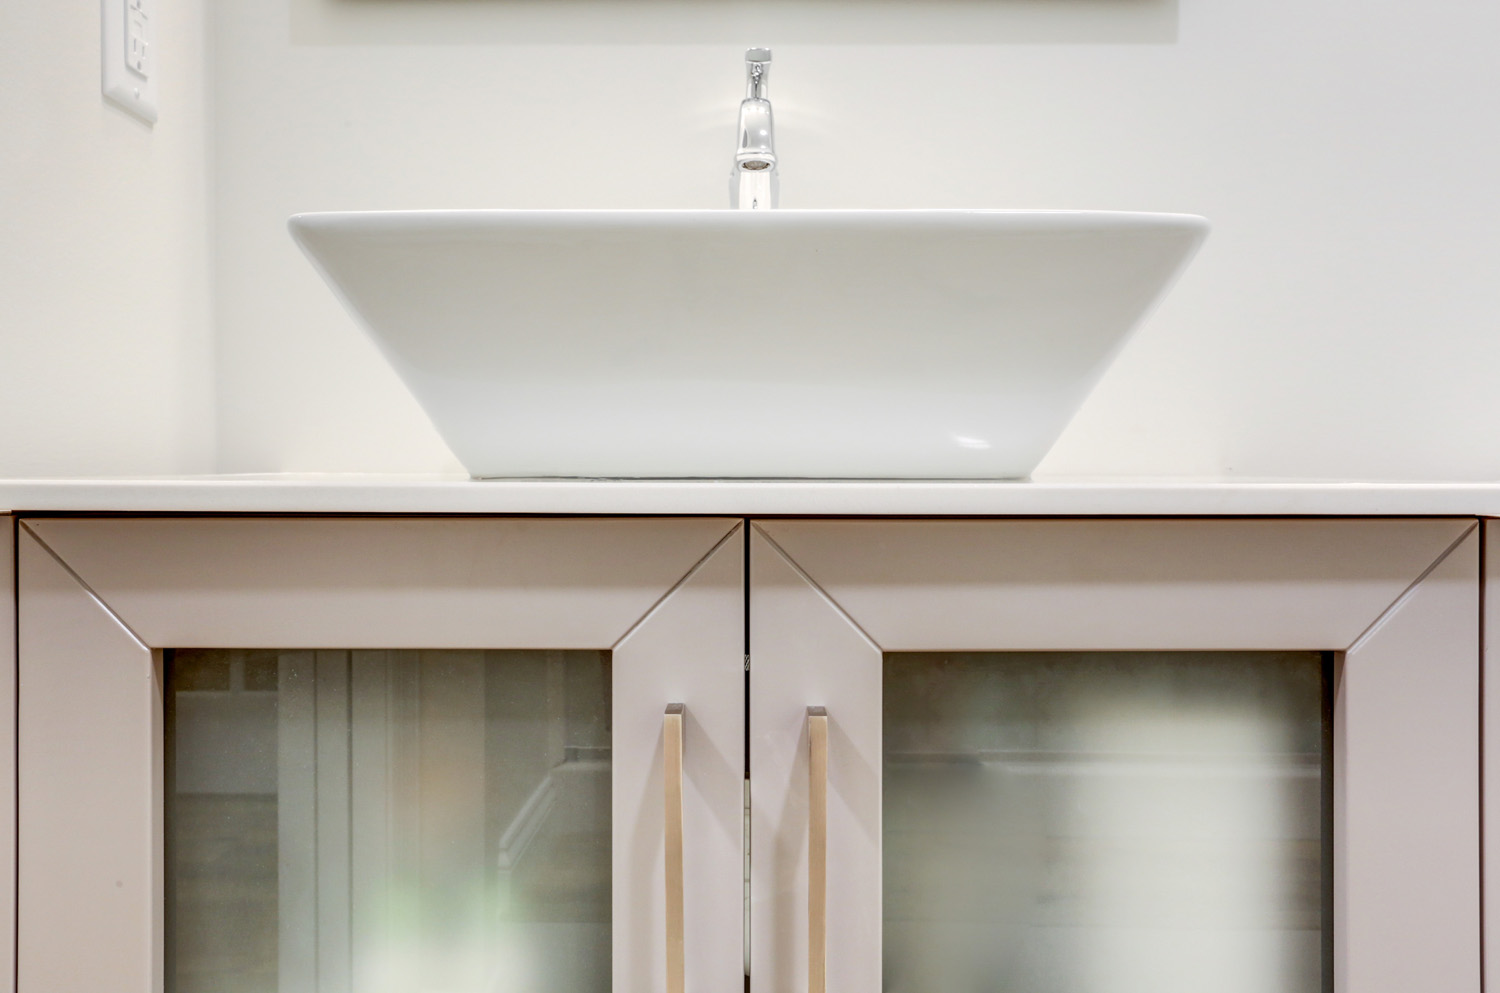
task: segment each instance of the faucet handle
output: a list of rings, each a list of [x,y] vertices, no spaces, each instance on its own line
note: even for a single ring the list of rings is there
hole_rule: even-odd
[[[770,64],[772,60],[772,54],[770,48],[751,48],[746,51],[747,99],[765,99]]]

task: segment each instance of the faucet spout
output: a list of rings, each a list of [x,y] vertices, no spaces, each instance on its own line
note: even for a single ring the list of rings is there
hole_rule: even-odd
[[[775,207],[779,198],[779,181],[775,149],[773,111],[767,92],[771,53],[769,49],[753,48],[746,52],[746,95],[740,106],[737,134],[738,142],[732,166],[730,185],[731,207],[738,209],[769,209]]]

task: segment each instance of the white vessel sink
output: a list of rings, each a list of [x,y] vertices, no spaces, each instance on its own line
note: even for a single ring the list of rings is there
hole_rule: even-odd
[[[476,477],[710,477],[1017,478],[1027,476],[1052,445],[1126,339],[1184,266],[1208,231],[1204,218],[1174,214],[1008,211],[529,211],[302,213],[289,221],[295,238],[366,328],[463,464]]]

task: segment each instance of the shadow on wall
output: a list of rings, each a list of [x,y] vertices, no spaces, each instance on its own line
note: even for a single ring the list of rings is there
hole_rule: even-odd
[[[745,44],[765,38],[781,43],[870,44],[1021,43],[1172,44],[1178,37],[1178,0],[291,0],[291,42],[296,45],[565,43],[570,44]]]

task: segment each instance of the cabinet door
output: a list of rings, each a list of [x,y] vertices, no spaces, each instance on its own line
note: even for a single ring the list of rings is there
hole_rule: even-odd
[[[19,531],[20,990],[336,992],[659,991],[667,985],[668,871],[681,879],[686,978],[696,989],[731,990],[742,984],[743,534],[735,520],[362,519],[27,519]],[[664,739],[682,742],[681,779],[666,777]],[[668,738],[663,715],[670,704],[685,705]]]
[[[751,551],[752,987],[759,993],[822,992],[891,991],[1078,993],[1480,991],[1478,540],[1475,520],[1390,520],[766,521],[753,524]],[[826,723],[808,717],[808,707],[826,707]]]

